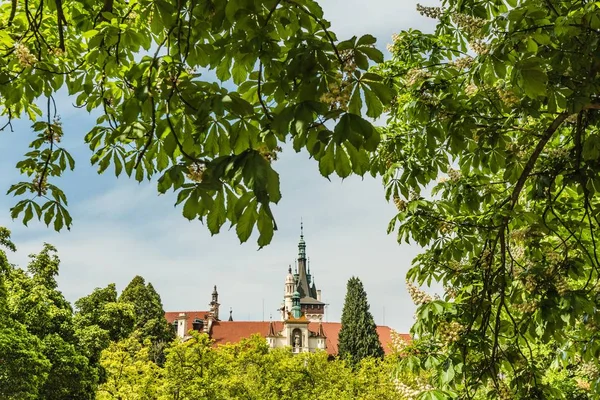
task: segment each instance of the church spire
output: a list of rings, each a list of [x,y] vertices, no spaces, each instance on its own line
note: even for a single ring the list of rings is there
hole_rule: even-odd
[[[300,240],[298,246],[299,254],[298,256],[299,260],[305,260],[306,258],[306,245],[304,240],[303,229],[303,223],[301,219],[301,229]]]

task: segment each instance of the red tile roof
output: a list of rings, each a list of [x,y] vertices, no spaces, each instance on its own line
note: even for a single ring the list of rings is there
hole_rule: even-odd
[[[269,322],[241,321],[220,321],[213,323],[211,331],[211,338],[215,341],[215,345],[239,342],[242,338],[247,338],[254,334],[259,334],[264,337],[268,336],[269,328]],[[327,338],[326,341],[327,352],[332,355],[337,354],[338,348],[338,335],[341,328],[341,323],[333,322],[325,322],[321,325]],[[390,352],[391,335],[392,329],[386,326],[377,326],[377,331],[384,350],[386,354]],[[283,323],[280,321],[273,322],[275,331],[277,332],[283,330]],[[308,326],[309,330],[316,333],[319,329],[319,324],[312,322]],[[405,340],[410,341],[410,335],[406,334],[400,334]]]
[[[337,354],[338,350],[338,338],[341,327],[341,323],[337,322],[325,322],[322,324],[326,338],[327,336],[326,343],[328,354]],[[377,331],[380,341],[385,352],[388,355],[391,351],[390,345],[392,341],[391,336],[392,329],[387,326],[377,326]],[[309,326],[310,331],[318,329],[318,324],[312,322]],[[399,334],[403,339],[410,342],[411,338],[409,334]]]
[[[269,326],[269,322],[241,321],[219,321],[212,324],[211,333],[211,337],[214,341],[216,345],[239,342],[241,339],[250,337],[254,334],[259,334],[264,337],[268,336]],[[278,321],[273,321],[275,332],[281,331],[283,328],[282,322]]]
[[[185,313],[188,318],[188,323],[191,330],[191,323],[196,319],[205,320],[210,311],[176,311],[174,312],[165,312],[165,318],[169,323],[173,323],[178,318],[181,313]]]

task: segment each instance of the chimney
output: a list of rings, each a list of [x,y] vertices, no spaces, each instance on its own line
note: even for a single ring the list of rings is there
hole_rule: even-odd
[[[321,289],[317,290],[317,300],[320,301],[321,301],[321,290],[319,290]]]
[[[183,339],[186,335],[188,330],[187,326],[187,322],[188,316],[184,313],[180,313],[177,319],[177,336]]]

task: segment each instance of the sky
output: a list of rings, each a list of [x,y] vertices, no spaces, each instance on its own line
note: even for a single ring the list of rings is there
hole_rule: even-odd
[[[38,252],[46,241],[58,249],[61,265],[58,280],[60,290],[72,302],[98,288],[114,282],[121,291],[135,275],[140,275],[153,284],[160,295],[166,311],[207,310],[213,285],[217,285],[222,319],[232,310],[234,320],[259,320],[278,319],[288,265],[294,265],[302,220],[312,274],[327,306],[326,321],[340,321],[348,278],[357,275],[363,282],[375,321],[401,332],[408,332],[416,309],[407,292],[404,278],[412,259],[421,251],[417,245],[397,244],[395,235],[386,233],[388,223],[395,214],[395,207],[386,201],[381,179],[353,177],[343,180],[332,177],[331,182],[320,176],[317,163],[309,158],[306,152],[296,153],[287,146],[274,166],[280,175],[283,198],[274,210],[278,228],[271,245],[258,251],[255,234],[246,244],[240,244],[234,229],[212,236],[199,221],[186,221],[172,194],[158,195],[155,182],[138,183],[124,176],[116,179],[110,170],[99,176],[89,161],[91,153],[82,139],[96,119],[85,111],[72,108],[72,98],[59,97],[58,105],[65,134],[63,144],[76,159],[76,169],[54,182],[67,193],[74,224],[71,231],[57,232],[34,220],[26,228],[19,220],[11,221],[9,209],[17,202],[13,197],[3,195],[13,183],[29,179],[21,177],[14,166],[21,159],[34,135],[27,120],[14,123],[14,132],[0,132],[0,225],[9,228],[19,251],[9,255],[9,260],[22,267],[26,266],[29,254]],[[394,33],[411,28],[432,31],[434,22],[416,13],[416,0],[323,0],[321,4],[339,39],[370,33],[377,37],[379,47],[389,59],[386,47]],[[432,5],[432,0],[421,2]]]

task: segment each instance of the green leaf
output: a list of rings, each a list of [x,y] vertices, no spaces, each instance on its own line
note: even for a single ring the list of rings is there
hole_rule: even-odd
[[[257,220],[258,229],[260,234],[258,240],[258,244],[261,248],[267,245],[272,241],[274,230],[273,223],[270,212],[267,212],[265,207],[261,206],[258,216],[258,222]]]
[[[196,218],[199,206],[198,202],[199,198],[199,195],[197,191],[194,191],[189,194],[189,196],[184,204],[183,211],[183,216],[189,220],[192,220]]]
[[[531,98],[536,98],[542,96],[546,94],[546,86],[548,79],[546,73],[539,69],[525,69],[520,71],[522,78],[521,85],[526,95]]]
[[[394,94],[393,90],[384,84],[380,82],[371,80],[362,80],[361,82],[369,87],[371,90],[383,104],[389,104],[393,98]]]
[[[335,153],[335,171],[341,178],[345,178],[349,176],[352,172],[352,170],[349,159],[347,155],[342,146],[336,146]]]
[[[355,84],[350,99],[349,103],[348,110],[350,113],[359,114],[361,113],[362,105],[362,100],[360,94],[360,86]]]
[[[447,384],[451,382],[453,379],[455,375],[454,367],[452,362],[449,358],[444,364],[444,366],[441,375],[441,380],[443,384]]]
[[[257,204],[255,200],[252,200],[248,205],[238,220],[236,228],[236,232],[241,243],[243,243],[247,241],[251,234],[257,218],[256,207]]]
[[[54,221],[54,229],[58,232],[63,228],[64,224],[63,220],[63,216],[61,212],[57,212]]]
[[[113,154],[113,160],[115,168],[115,176],[117,177],[121,174],[123,165],[121,160],[116,151],[114,151]]]
[[[362,52],[357,49],[354,53],[354,60],[359,69],[366,70],[369,68],[369,64],[368,59]]]
[[[227,18],[227,19],[230,23],[234,23],[236,20],[236,15],[239,10],[240,12],[241,6],[241,0],[228,0],[225,9],[225,14]]]
[[[356,43],[356,46],[367,45],[374,45],[376,42],[376,38],[372,35],[368,34],[364,34],[366,35],[361,36]]]
[[[334,143],[330,142],[326,149],[324,154],[319,161],[319,170],[322,176],[327,177],[332,174],[335,168],[334,157]]]
[[[33,215],[33,208],[31,202],[28,202],[25,211],[23,219],[23,224],[27,226],[28,222],[32,219]]]
[[[245,66],[239,62],[236,62],[232,68],[232,72],[233,82],[238,85],[242,83],[246,80],[247,76],[247,72]]]
[[[384,61],[384,57],[382,52],[378,49],[374,47],[361,47],[357,50],[363,53],[370,59],[377,63],[381,63]]]
[[[270,201],[274,203],[278,203],[281,199],[280,184],[279,174],[273,169],[269,166],[266,174],[267,176],[267,188],[269,195]]]
[[[225,199],[223,191],[224,190],[220,190],[217,195],[213,203],[213,206],[209,213],[207,217],[207,224],[210,231],[212,235],[219,233],[221,226],[225,223],[226,219],[226,212]]]
[[[372,118],[376,118],[380,116],[383,110],[383,105],[378,97],[370,90],[365,87],[363,87],[364,90],[365,100],[367,107],[367,116]]]

